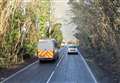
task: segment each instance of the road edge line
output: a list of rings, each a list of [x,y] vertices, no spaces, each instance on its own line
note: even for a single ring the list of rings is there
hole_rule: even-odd
[[[34,62],[25,67],[21,69],[15,73],[9,76],[2,81],[0,83],[3,83],[15,76],[20,73],[24,71],[33,65],[39,62],[39,60],[38,60]]]
[[[79,51],[79,54],[85,65],[93,79],[95,83],[98,83],[94,75],[86,61],[83,57]]]

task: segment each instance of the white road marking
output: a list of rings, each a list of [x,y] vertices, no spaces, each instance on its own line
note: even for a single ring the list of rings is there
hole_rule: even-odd
[[[27,66],[15,73],[8,77],[4,80],[0,82],[0,83],[4,83],[5,82],[18,74],[24,71],[35,64],[39,62],[39,60],[36,61],[31,64]]]
[[[49,83],[55,72],[61,62],[64,57],[64,55],[62,55],[62,56],[57,64],[55,68],[48,79],[46,83]]]
[[[39,60],[36,61],[29,65],[18,71],[10,76],[6,78],[2,81],[0,83],[3,83],[15,76],[23,71],[24,71],[35,64],[39,62]],[[59,50],[59,51],[63,50],[63,48]],[[60,62],[59,61],[59,63],[60,63]],[[58,64],[57,63],[57,65],[58,65]]]
[[[64,56],[65,55],[63,55],[57,64],[56,68],[57,67],[58,67]]]
[[[23,71],[24,71],[35,64],[39,62],[38,60],[33,63],[27,66],[15,73],[8,77],[4,80],[0,82],[1,83],[3,83],[15,76]],[[85,65],[93,79],[95,83],[98,83],[95,77],[92,72],[87,63],[83,57],[80,53],[79,51],[79,54],[83,61]],[[52,72],[46,83],[49,83],[55,72],[55,71],[58,67],[65,55],[63,55],[60,59],[55,68]]]
[[[46,83],[49,83],[51,79],[55,72],[56,71],[53,71],[50,76]]]
[[[85,65],[93,79],[95,83],[98,83],[96,79],[91,70],[87,63],[83,57],[80,52],[78,52]]]

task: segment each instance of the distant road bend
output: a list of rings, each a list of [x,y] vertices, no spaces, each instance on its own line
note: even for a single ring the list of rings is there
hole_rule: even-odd
[[[84,59],[81,55],[79,51],[78,55],[73,55],[75,54],[69,55],[67,54],[67,50],[65,46],[64,48],[60,49],[59,54],[60,58],[56,62],[48,63],[41,63],[40,65],[38,61],[37,61],[34,63],[19,71],[11,76],[7,78],[3,81],[0,83],[97,83],[96,79],[88,66]]]

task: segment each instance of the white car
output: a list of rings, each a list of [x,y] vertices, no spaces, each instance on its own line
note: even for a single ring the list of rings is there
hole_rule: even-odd
[[[69,45],[68,48],[68,54],[78,54],[78,50],[76,46],[74,45]]]

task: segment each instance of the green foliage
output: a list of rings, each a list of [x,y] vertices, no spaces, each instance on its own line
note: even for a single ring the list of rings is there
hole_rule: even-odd
[[[8,67],[14,64],[18,64],[24,61],[23,56],[27,54],[28,55],[31,57],[35,55],[36,51],[36,49],[37,43],[40,38],[48,38],[48,32],[46,29],[46,22],[50,20],[50,0],[32,0],[31,2],[27,3],[26,4],[26,8],[25,14],[23,14],[23,10],[21,7],[21,2],[22,0],[19,1],[15,0],[11,0],[12,4],[9,4],[9,1],[5,0],[4,0],[0,2],[0,38],[0,67]],[[50,34],[51,37],[56,39],[59,43],[60,44],[62,40],[63,39],[62,34],[60,30],[61,24],[57,23],[58,24],[53,25],[52,31]],[[26,29],[26,33],[21,32],[23,25]],[[36,18],[39,22],[39,27],[36,27]],[[52,22],[51,24],[53,24]],[[37,28],[39,29],[36,29]]]
[[[51,38],[53,38],[57,40],[59,44],[59,47],[63,39],[63,37],[62,33],[60,29],[61,28],[61,24],[59,23],[55,23],[57,24],[54,24],[50,34],[51,36]]]
[[[40,19],[40,36],[43,35],[44,35],[45,38],[47,33],[46,26],[46,20],[47,18],[43,16],[41,16]]]
[[[112,73],[110,74],[113,74],[113,76],[119,76],[120,74],[119,72],[120,68],[119,64],[117,63],[120,63],[120,58],[119,60],[120,54],[120,35],[119,31],[120,25],[119,19],[120,20],[119,8],[120,2],[119,0],[88,0],[86,4],[85,1],[86,0],[79,0],[79,2],[71,2],[73,8],[72,11],[75,15],[74,19],[73,17],[73,22],[75,22],[75,23],[78,27],[77,26],[78,33],[75,33],[80,36],[78,37],[77,37],[80,41],[80,43],[84,49],[87,49],[87,52],[90,51],[93,59],[94,59],[96,64],[98,65],[103,69]],[[114,72],[116,72],[116,74],[114,75]]]
[[[47,33],[46,26],[46,22],[49,21],[50,15],[49,11],[50,13],[50,0],[44,0],[46,1],[42,1],[38,4],[41,6],[37,6],[36,12],[37,10],[38,14],[37,12],[36,14],[38,18],[40,23],[39,24],[40,28],[39,26],[39,34],[40,38],[47,38]]]
[[[41,34],[44,34],[46,38],[46,21],[47,21],[49,16],[49,12],[48,11],[50,7],[49,4],[50,3],[49,0],[42,1],[38,0],[32,1],[30,3],[26,3],[30,5],[27,5],[26,8],[26,14],[24,15],[22,14],[23,12],[20,6],[21,2],[22,1],[10,1],[13,2],[9,7],[8,9],[6,5],[10,5],[9,2],[8,4],[4,4],[8,2],[9,1],[5,0],[7,1],[2,1],[0,5],[0,17],[3,17],[1,18],[0,19],[0,67],[8,67],[14,64],[18,64],[22,62],[23,60],[23,55],[27,54],[31,56],[35,55],[37,43],[39,39],[40,37],[41,39]],[[36,17],[40,19],[39,20],[40,24],[39,31],[36,30]],[[21,28],[25,25],[26,25],[27,33],[25,34],[21,33]],[[23,53],[20,51],[24,51]],[[24,50],[21,50],[22,49]]]
[[[25,43],[23,46],[23,47],[26,51],[25,54],[29,54],[31,57],[35,55],[36,51],[36,47],[37,45],[36,44],[38,43]]]

